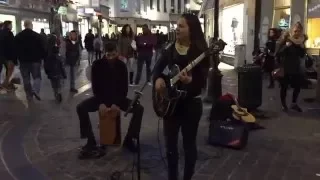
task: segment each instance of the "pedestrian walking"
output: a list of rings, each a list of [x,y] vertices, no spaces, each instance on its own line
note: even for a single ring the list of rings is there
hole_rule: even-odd
[[[290,84],[293,89],[292,102],[291,109],[296,110],[294,111],[302,112],[302,109],[298,106],[297,102],[303,80],[303,72],[301,66],[301,60],[306,56],[306,52],[305,43],[307,39],[307,36],[303,34],[303,27],[300,23],[296,23],[292,28],[290,32],[284,33],[279,43],[277,51],[277,56],[279,56],[279,65],[280,67],[277,72],[280,81],[281,87],[280,94],[283,111],[287,112],[288,110],[286,99],[288,87]]]
[[[14,85],[10,82],[10,80],[13,74],[15,66],[17,63],[16,53],[14,47],[14,36],[12,32],[12,22],[10,21],[6,21],[3,23],[3,27],[0,32],[0,66],[1,68],[0,73],[1,75],[2,66],[4,65],[6,69],[6,74],[5,78],[3,82],[0,86],[0,89],[4,89],[7,91],[12,91],[16,89]]]
[[[25,20],[24,25],[25,29],[21,32],[15,37],[15,46],[17,50],[17,54],[20,65],[20,70],[22,77],[25,91],[28,101],[32,101],[34,96],[37,100],[41,100],[40,96],[41,80],[41,62],[44,58],[46,53],[45,52],[43,41],[41,35],[33,31],[33,25],[31,20]],[[33,85],[31,85],[31,75],[33,79]]]
[[[97,60],[101,59],[101,54],[103,50],[103,42],[101,38],[97,33],[95,36],[95,38],[93,43],[94,47],[95,55],[95,60]]]
[[[135,84],[138,85],[140,81],[143,67],[144,63],[146,66],[146,78],[149,83],[150,86],[151,84],[151,63],[153,55],[153,51],[156,45],[156,36],[152,35],[150,30],[147,25],[144,25],[143,28],[143,33],[142,35],[137,37],[136,40],[138,56],[137,65],[137,73],[135,81]]]
[[[72,31],[71,30],[69,39],[66,40],[66,63],[70,68],[70,92],[75,93],[79,92],[78,91],[75,87],[75,68],[77,64],[80,59],[80,45],[78,40],[78,36],[76,32],[77,31]]]
[[[94,36],[91,29],[89,29],[89,33],[86,34],[84,42],[85,43],[85,47],[88,53],[88,61],[89,65],[91,65],[93,61],[94,53]]]
[[[123,32],[122,33],[119,38],[118,43],[118,51],[120,56],[125,62],[127,66],[129,74],[129,84],[132,86],[134,82],[133,83],[134,73],[133,65],[134,63],[134,52],[136,49],[136,42],[134,39],[134,35],[132,29],[129,24],[125,24],[127,25],[124,25],[121,32]]]
[[[67,78],[63,63],[62,57],[59,54],[59,47],[57,43],[57,36],[53,34],[52,34],[48,36],[48,41],[47,48],[48,46],[47,57],[45,58],[44,67],[45,71],[47,75],[50,80],[51,84],[54,94],[55,99],[59,102],[63,101],[62,100],[62,87],[63,79]]]

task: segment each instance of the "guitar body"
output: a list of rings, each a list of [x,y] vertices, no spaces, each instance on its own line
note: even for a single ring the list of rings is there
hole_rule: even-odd
[[[251,114],[248,112],[246,108],[239,107],[236,105],[232,105],[231,107],[233,110],[233,114],[234,118],[241,120],[247,123],[254,123],[256,122],[256,118]]]
[[[166,87],[165,91],[163,95],[156,92],[155,87],[154,85],[152,91],[153,107],[155,112],[159,117],[164,118],[170,117],[174,112],[177,103],[179,99],[180,98],[185,95],[185,92],[183,91],[178,90],[176,85],[172,85],[170,81],[170,79],[180,73],[180,69],[178,65],[173,65],[168,74],[164,79],[165,81]]]

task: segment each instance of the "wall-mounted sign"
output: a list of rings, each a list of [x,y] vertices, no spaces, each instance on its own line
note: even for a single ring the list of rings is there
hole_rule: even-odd
[[[123,12],[128,12],[129,11],[128,4],[128,0],[121,0],[120,3],[121,1],[120,6],[120,11]]]
[[[313,0],[315,1],[310,1],[308,4],[308,13],[307,11],[308,18],[319,18],[320,16],[320,1],[317,1]]]
[[[0,0],[0,4],[8,4],[8,0]]]
[[[100,7],[100,0],[91,0],[91,7],[96,8]]]
[[[67,14],[67,7],[61,6],[60,6],[58,10],[58,14],[65,15]]]

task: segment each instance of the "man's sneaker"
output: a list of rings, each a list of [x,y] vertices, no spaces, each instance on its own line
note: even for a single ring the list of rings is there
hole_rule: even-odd
[[[74,88],[71,88],[70,91],[72,93],[78,93],[78,90]]]
[[[91,159],[97,159],[102,157],[106,155],[106,152],[99,149],[99,148],[95,148],[97,149],[84,150],[79,153],[78,157],[80,160]]]
[[[57,102],[61,103],[62,101],[62,94],[61,93],[57,93],[56,95],[55,93],[55,98]]]
[[[32,95],[39,101],[41,101],[41,99],[39,95],[37,93],[33,92]]]
[[[133,138],[130,138],[126,137],[123,143],[123,147],[127,149],[131,152],[134,153],[136,153],[138,149],[137,146],[134,141]]]
[[[282,108],[283,113],[284,112],[288,112],[288,108],[287,105],[283,105]]]
[[[294,110],[298,112],[302,112],[302,109],[296,104],[292,104],[291,109]]]

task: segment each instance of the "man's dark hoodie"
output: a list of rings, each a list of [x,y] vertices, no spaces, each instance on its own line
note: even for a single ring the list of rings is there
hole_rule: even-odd
[[[15,40],[15,44],[17,52],[18,60],[22,63],[29,63],[40,62],[44,59],[46,54],[45,49],[45,45],[41,36],[41,35],[35,32],[31,29],[25,29],[17,35],[16,34]]]

